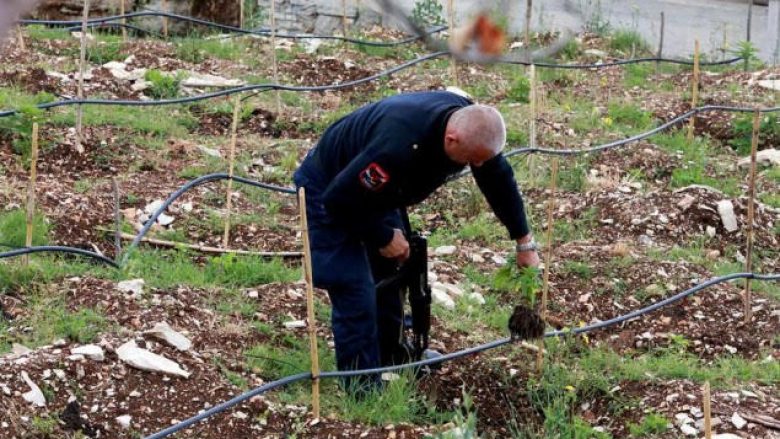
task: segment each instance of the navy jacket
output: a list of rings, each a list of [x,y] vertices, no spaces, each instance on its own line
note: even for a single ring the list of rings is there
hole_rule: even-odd
[[[449,92],[433,91],[397,95],[363,107],[337,121],[327,129],[315,148],[301,164],[301,171],[316,178],[322,186],[324,204],[327,211],[336,221],[356,230],[369,243],[381,247],[389,243],[393,236],[393,229],[382,221],[388,212],[421,202],[446,181],[448,177],[461,171],[464,166],[449,160],[444,151],[444,135],[447,122],[451,114],[458,109],[473,104],[469,100]],[[524,207],[511,167],[501,154],[479,166],[471,168],[477,183],[496,215],[508,230],[511,238],[516,239],[529,233]]]

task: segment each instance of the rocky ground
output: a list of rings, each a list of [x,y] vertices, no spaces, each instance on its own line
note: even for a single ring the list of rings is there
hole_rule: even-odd
[[[268,268],[262,261],[143,247],[122,272],[81,265],[69,259],[33,258],[29,268],[16,261],[0,262],[0,401],[2,437],[142,437],[194,415],[245,390],[309,368],[304,287],[294,258]],[[743,281],[718,285],[679,303],[611,329],[548,344],[544,373],[535,373],[535,352],[513,345],[448,363],[415,385],[393,387],[402,397],[351,403],[335,382],[323,382],[323,418],[309,416],[308,382],[253,398],[184,432],[180,437],[425,437],[442,433],[460,438],[470,425],[458,412],[476,413],[475,427],[485,437],[699,437],[703,435],[702,383],[712,382],[713,428],[721,437],[780,438],[780,305],[776,286],[753,282],[752,320],[744,322]],[[605,320],[660,300],[723,273],[742,271],[746,255],[748,173],[731,145],[739,119],[724,113],[707,113],[696,119],[696,134],[707,145],[652,138],[625,148],[563,161],[555,197],[549,190],[549,159],[534,156],[513,159],[538,240],[544,243],[547,203],[554,198],[554,235],[549,284],[550,316],[566,328]],[[59,109],[40,115],[42,142],[36,190],[39,210],[50,224],[49,242],[116,254],[112,235],[117,201],[123,231],[134,234],[152,207],[192,177],[226,170],[233,102],[227,99],[157,110],[103,109],[85,114],[84,154],[76,153],[71,109]],[[413,221],[423,224],[432,245],[429,265],[435,300],[432,348],[450,352],[504,336],[507,315],[522,296],[520,284],[497,284],[494,278],[507,269],[511,246],[468,177],[445,187],[412,212]],[[537,123],[540,144],[581,148],[621,138],[686,111],[690,72],[686,68],[648,73],[646,85],[626,84],[635,71],[617,68],[542,76],[542,104]],[[238,130],[236,173],[258,180],[289,186],[291,172],[328,123],[365,102],[401,91],[444,88],[449,82],[447,62],[437,60],[343,92],[292,93],[264,93],[245,100]],[[149,100],[154,84],[144,78],[147,70],[188,72],[177,93],[184,95],[272,79],[268,41],[248,39],[215,48],[191,41],[136,40],[126,43],[98,38],[93,53],[113,56],[92,61],[85,94],[110,99]],[[27,49],[3,45],[0,83],[4,109],[39,92],[66,97],[75,95],[77,40],[58,35],[29,38]],[[297,251],[301,249],[296,202],[289,196],[236,186],[232,186],[229,248],[256,251]],[[279,43],[279,82],[303,85],[331,84],[365,77],[423,53],[422,47],[376,53],[325,44],[311,54],[302,46]],[[222,247],[227,193],[224,183],[197,187],[173,204],[151,235],[167,242]],[[765,159],[758,172],[753,255],[755,271],[771,273],[780,269],[778,177],[772,119],[759,146]],[[481,101],[497,105],[505,115],[514,146],[524,142],[529,106],[512,100],[519,69],[460,65],[460,86]],[[731,68],[703,74],[703,104],[774,106],[777,97],[757,83],[780,73],[776,68],[745,73]],[[4,124],[0,132],[0,201],[6,214],[24,206],[28,171],[26,159],[15,148],[21,133]],[[318,290],[316,327],[323,369],[334,368],[327,296]],[[603,48],[605,41],[587,35],[582,48]]]

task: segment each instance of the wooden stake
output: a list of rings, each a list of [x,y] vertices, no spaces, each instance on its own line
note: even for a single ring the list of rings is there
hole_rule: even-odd
[[[243,29],[244,27],[244,19],[245,21],[244,14],[245,16],[244,7],[244,0],[238,0],[239,4],[239,28]]]
[[[542,320],[546,319],[549,291],[549,280],[550,272],[552,267],[551,263],[553,254],[553,238],[555,199],[557,174],[558,170],[558,159],[553,157],[551,165],[551,172],[550,193],[548,203],[548,212],[546,238],[547,246],[544,265],[544,269],[542,295],[539,311]],[[540,338],[539,343],[540,350],[537,352],[536,363],[537,372],[542,373],[544,355],[543,350],[544,344],[544,340]]]
[[[348,23],[347,18],[347,13],[346,0],[341,0],[342,12],[342,31],[344,36],[348,35],[347,34]]]
[[[535,65],[531,64],[529,67],[529,81],[530,85],[529,96],[530,111],[529,130],[529,147],[533,148],[537,146],[536,131],[537,107],[537,94]],[[536,154],[528,154],[527,158],[528,172],[530,180],[534,182],[537,174],[536,169]]]
[[[712,426],[711,405],[710,382],[706,381],[703,387],[703,403],[704,419],[704,423],[705,439],[712,439]]]
[[[168,34],[168,20],[166,16],[162,16],[162,29],[163,35],[167,40]],[[167,0],[161,0],[161,6],[162,12],[168,13]]]
[[[665,23],[665,16],[664,12],[660,12],[660,32],[658,49],[657,54],[657,58],[662,58],[663,48],[664,43]],[[659,63],[657,60],[655,63],[655,74],[658,74]]]
[[[116,177],[112,177],[112,186],[114,197],[114,219],[115,225],[114,236],[115,254],[118,255],[121,253],[121,224],[120,201],[120,195],[118,182]]]
[[[698,101],[699,79],[700,74],[699,65],[699,55],[700,47],[699,40],[696,38],[695,43],[693,74],[691,110],[697,107]],[[689,142],[693,141],[695,125],[695,115],[693,115],[690,120],[687,138]]]
[[[751,157],[748,204],[746,239],[746,251],[745,272],[752,272],[752,255],[754,226],[755,204],[755,188],[757,161],[756,159],[760,128],[760,123],[761,115],[760,111],[754,111],[753,128],[751,146]],[[752,318],[752,295],[750,278],[745,278],[744,307],[745,323],[748,324]]]
[[[121,22],[121,29],[123,42],[127,42],[127,30],[125,26],[126,24],[126,19],[122,17]],[[125,14],[125,0],[119,0],[120,2],[120,15],[124,16]]]
[[[532,7],[532,0],[527,0],[527,7],[525,17],[525,23],[524,46],[524,50],[528,53],[530,58],[530,37],[531,29]]]
[[[39,151],[38,144],[38,123],[33,123],[31,143],[31,152],[30,171],[27,194],[26,217],[26,230],[25,247],[31,247],[32,245],[35,207],[35,188],[37,177],[37,164]],[[29,260],[26,254],[22,262],[27,265]]]
[[[454,0],[448,0],[449,24],[448,22],[449,30],[448,28],[450,40],[454,37],[455,27],[455,17]],[[458,86],[457,63],[455,59],[451,57],[450,62],[450,73],[453,83],[453,85]]]
[[[89,12],[89,0],[84,0],[84,1],[81,31],[80,50],[79,77],[77,89],[77,99],[83,99],[84,78],[86,67],[86,53],[87,31],[87,24]],[[82,124],[83,126],[83,110],[82,105],[77,105],[76,132],[76,142],[75,149],[80,154],[84,154]]]
[[[205,253],[224,254],[231,254],[252,256],[267,257],[295,258],[299,258],[303,256],[303,252],[274,252],[256,251],[229,249],[200,245],[196,245],[180,242],[171,241],[144,237],[141,242],[157,246],[171,248],[178,248],[180,247]],[[122,232],[121,231],[120,238],[129,241],[133,241],[137,236]],[[98,230],[105,231],[111,230],[99,228]]]
[[[298,194],[298,199],[300,212],[301,230],[303,243],[304,263],[304,273],[306,284],[307,306],[307,319],[310,342],[310,352],[312,369],[311,371],[313,379],[312,384],[312,401],[313,417],[316,419],[320,418],[319,368],[317,338],[316,335],[316,323],[314,311],[313,286],[312,263],[309,238],[307,217],[305,188],[300,188]]]
[[[278,75],[277,59],[276,50],[276,31],[275,8],[276,2],[275,0],[271,0],[270,21],[271,19],[271,42],[272,64],[273,77],[274,83],[279,84]],[[277,118],[281,113],[281,103],[280,90],[276,88],[275,93]]]
[[[753,5],[754,1],[752,0],[748,0],[747,24],[746,37],[746,41],[750,42],[751,40],[752,15]]]
[[[18,46],[20,50],[25,50],[26,47],[25,44],[22,28],[21,26],[17,26],[17,40]]]
[[[234,172],[235,153],[237,138],[237,130],[240,112],[241,103],[240,93],[235,95],[233,116],[229,149],[229,167],[228,174],[230,177],[227,181],[226,208],[223,241],[223,247],[227,249],[229,246],[229,241],[230,219],[232,204],[232,179]]]

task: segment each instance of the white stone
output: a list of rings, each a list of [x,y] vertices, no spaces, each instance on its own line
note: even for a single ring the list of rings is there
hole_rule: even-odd
[[[128,293],[132,293],[135,295],[141,295],[143,292],[143,288],[145,281],[139,278],[130,280],[122,281],[117,284],[117,289],[122,292]]]
[[[444,290],[449,294],[452,296],[456,296],[458,297],[463,296],[464,293],[462,289],[458,286],[453,284],[447,283],[442,283],[441,285]]]
[[[164,213],[161,213],[157,218],[157,223],[161,225],[162,226],[167,226],[173,223],[175,219],[175,218]]]
[[[485,261],[484,257],[481,255],[477,253],[473,253],[475,254],[471,254],[470,257],[471,261],[475,263],[484,263]]]
[[[756,82],[758,86],[767,89],[776,91],[780,91],[780,79],[767,79],[763,80],[760,80]]]
[[[467,297],[471,300],[481,305],[485,305],[486,301],[483,295],[477,292],[471,292]]]
[[[130,429],[132,417],[129,415],[122,415],[117,417],[116,416],[115,421],[124,429]]]
[[[680,426],[680,428],[681,432],[687,436],[697,436],[698,434],[698,429],[693,426],[689,424],[684,424]]]
[[[146,371],[155,372],[188,378],[190,374],[181,368],[179,364],[162,356],[138,347],[135,342],[131,340],[119,347],[116,352],[120,360],[133,367]]]
[[[780,150],[772,148],[768,148],[757,152],[756,157],[756,161],[758,165],[775,166],[780,166]],[[751,162],[751,157],[750,156],[743,158],[738,161],[738,166],[742,168],[749,167]]]
[[[432,288],[432,298],[433,302],[438,304],[446,308],[451,310],[455,308],[455,304],[453,300],[446,291],[439,288]]]
[[[733,203],[729,200],[722,200],[717,203],[717,210],[721,218],[722,223],[725,229],[729,232],[733,232],[739,229],[736,217],[734,212],[734,208]]]
[[[67,357],[67,358],[69,361],[78,362],[83,361],[85,358],[85,356],[81,354],[72,354]]]
[[[506,258],[503,257],[499,255],[493,255],[491,259],[496,265],[501,266],[505,265],[507,262]]]
[[[148,89],[152,86],[152,83],[148,81],[142,80],[138,80],[131,84],[130,88],[131,90],[136,92],[140,92],[144,91]]]
[[[257,290],[250,290],[246,292],[247,297],[251,299],[257,299],[259,298],[259,294]]]
[[[206,155],[217,158],[221,158],[222,156],[220,151],[215,149],[209,148],[205,146],[201,145],[196,145],[196,148],[200,151]]]
[[[193,72],[188,72],[186,78],[181,81],[181,86],[190,88],[201,87],[235,87],[247,84],[244,81],[236,79],[229,79],[214,75],[204,74]]]
[[[302,328],[306,327],[306,322],[303,320],[295,320],[291,321],[288,321],[283,323],[284,327],[288,329],[291,329]]]
[[[737,352],[737,348],[726,344],[724,347],[725,350],[732,354],[736,354]]]
[[[389,382],[394,381],[400,379],[400,375],[396,373],[389,372],[385,372],[381,374],[381,380]]]
[[[743,428],[747,425],[747,421],[743,418],[736,412],[735,412],[730,419],[732,424],[738,429],[742,429]]]
[[[715,227],[707,225],[705,230],[707,235],[711,238],[715,237],[716,233],[717,232]]]
[[[601,50],[595,49],[588,49],[583,52],[583,53],[588,56],[592,56],[601,58],[606,57],[609,55],[605,52]]]
[[[452,245],[447,245],[445,246],[441,246],[436,248],[434,252],[436,256],[441,256],[450,255],[454,254],[456,250],[456,246]]]
[[[151,215],[152,214],[156,211],[164,204],[164,200],[156,200],[144,206],[144,212]]]
[[[714,434],[711,439],[743,439],[742,437],[732,433],[724,433],[720,434]]]
[[[187,337],[171,328],[167,322],[159,322],[150,330],[146,331],[145,333],[153,336],[165,342],[171,346],[181,351],[187,351],[192,347],[192,342]]]
[[[99,346],[92,344],[88,344],[75,348],[71,349],[71,353],[85,356],[85,357],[95,361],[104,361],[104,353],[103,349]]]
[[[40,389],[29,377],[26,371],[22,371],[21,374],[22,378],[31,390],[27,392],[22,395],[23,399],[38,407],[46,407],[46,401],[45,397]]]
[[[690,208],[693,203],[693,202],[697,199],[689,194],[685,194],[683,198],[678,202],[677,206],[680,208],[684,211]]]
[[[23,345],[17,343],[13,343],[12,346],[12,354],[16,356],[21,356],[26,355],[32,352],[33,351],[29,348]]]

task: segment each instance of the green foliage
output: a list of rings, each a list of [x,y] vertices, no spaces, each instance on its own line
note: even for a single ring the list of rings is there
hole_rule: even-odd
[[[154,149],[155,141],[144,136],[149,135],[157,137],[180,136],[185,136],[190,129],[197,125],[197,121],[185,107],[171,106],[147,107],[126,107],[119,111],[107,111],[103,108],[98,106],[84,106],[83,110],[84,126],[112,126],[131,129],[137,136],[134,140],[136,144]],[[72,126],[75,122],[75,111],[53,113],[50,122],[58,126]]]
[[[151,83],[151,85],[148,92],[151,97],[158,99],[165,99],[177,97],[179,93],[179,85],[186,77],[186,73],[182,72],[178,72],[175,74],[166,74],[155,69],[151,69],[146,72],[144,79]]]
[[[508,292],[514,295],[519,294],[522,299],[530,306],[535,305],[537,293],[540,287],[539,270],[534,267],[526,267],[521,270],[517,266],[514,257],[510,257],[508,262],[496,272],[492,284],[492,288],[500,291]]]
[[[67,338],[72,341],[78,343],[88,343],[94,340],[97,335],[105,328],[106,324],[104,317],[91,309],[82,309],[77,312],[71,312],[64,309],[56,309],[53,318],[53,330],[56,335]]]
[[[648,45],[637,31],[631,30],[621,29],[616,31],[609,37],[609,49],[626,54],[634,54],[643,52],[648,49]]]
[[[574,261],[566,260],[563,265],[563,272],[568,274],[572,274],[584,280],[588,280],[593,278],[594,273],[592,268],[587,263],[579,261]]]
[[[251,29],[259,28],[265,24],[267,20],[267,11],[261,6],[260,6],[256,0],[243,0],[244,4],[244,27]]]
[[[33,124],[40,121],[44,111],[39,109],[35,105],[45,102],[51,101],[54,97],[45,93],[41,93],[33,97],[25,96],[21,102],[17,101],[15,104],[17,113],[8,117],[0,118],[0,140],[4,137],[10,137],[12,146],[15,153],[28,157],[31,152],[32,132]],[[12,95],[7,97],[13,99]]]
[[[21,209],[16,209],[4,213],[0,213],[0,244],[18,247],[24,247],[26,238],[26,212]],[[33,218],[33,225],[32,246],[38,246],[48,244],[49,225],[44,216],[36,213]]]
[[[640,424],[630,423],[628,426],[629,432],[632,437],[645,437],[662,434],[666,432],[670,422],[662,415],[651,412],[645,416]]]
[[[102,37],[104,39],[108,38],[108,41],[99,41],[92,45],[87,45],[86,58],[90,62],[101,65],[111,61],[118,61],[123,60],[127,57],[126,53],[122,51],[122,44],[121,37],[115,36]]]
[[[651,113],[643,110],[634,104],[626,103],[610,103],[608,106],[608,114],[614,123],[619,124],[626,125],[633,128],[641,129],[645,129],[649,127],[653,121],[653,117]]]
[[[733,125],[732,132],[733,137],[728,143],[741,155],[749,155],[751,150],[753,125],[753,114],[743,114],[735,117],[732,124]],[[759,146],[768,145],[777,145],[780,141],[780,117],[774,113],[764,113],[761,118],[759,129]]]
[[[61,28],[52,28],[39,25],[33,25],[24,27],[27,37],[33,40],[67,40],[71,38],[69,31]]]
[[[751,62],[759,61],[758,55],[759,51],[757,47],[753,43],[749,41],[742,41],[737,44],[736,48],[731,51],[732,54],[739,57],[743,59],[743,67],[744,71],[748,71],[750,67]]]
[[[527,103],[530,102],[530,79],[524,75],[515,75],[511,82],[509,89],[507,91],[507,99],[513,102]]]
[[[446,22],[443,16],[443,5],[437,0],[416,0],[412,12],[412,20],[420,26],[432,26],[442,25]]]
[[[46,416],[41,416],[35,415],[30,421],[32,429],[35,433],[36,437],[43,437],[45,438],[52,437],[58,424],[57,419]]]
[[[438,439],[476,439],[480,437],[477,430],[477,417],[472,398],[470,394],[466,391],[464,386],[462,390],[462,400],[461,407],[455,412],[455,416],[451,422],[454,424],[454,428],[434,436]]]
[[[701,184],[710,186],[723,191],[728,194],[735,194],[739,192],[739,181],[732,175],[728,173],[714,177],[708,175],[707,170],[710,163],[710,159],[714,154],[711,146],[705,138],[697,137],[691,142],[688,141],[684,130],[668,134],[657,135],[653,137],[655,143],[671,153],[682,154],[683,165],[673,170],[670,184],[672,188],[686,187],[692,184]]]
[[[580,44],[577,39],[572,38],[563,47],[560,52],[561,59],[565,61],[569,61],[577,59],[582,53],[582,49]]]

